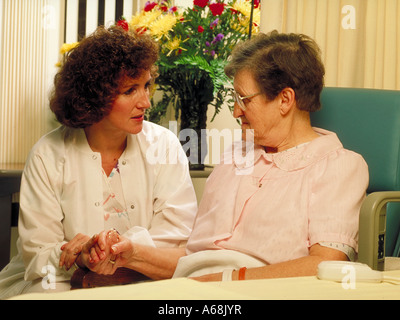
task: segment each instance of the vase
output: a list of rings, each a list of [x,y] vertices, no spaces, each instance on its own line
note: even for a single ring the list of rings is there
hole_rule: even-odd
[[[193,99],[181,100],[180,129],[179,138],[183,148],[188,158],[190,170],[204,170],[204,161],[207,154],[207,139],[205,131],[207,120],[207,116],[208,102],[201,103]]]

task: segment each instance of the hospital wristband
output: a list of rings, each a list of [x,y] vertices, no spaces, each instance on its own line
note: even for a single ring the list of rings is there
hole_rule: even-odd
[[[222,276],[222,281],[232,281],[232,277],[233,269],[225,269],[224,271],[223,269]]]

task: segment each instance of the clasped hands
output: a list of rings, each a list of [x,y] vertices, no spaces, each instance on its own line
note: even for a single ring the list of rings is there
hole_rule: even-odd
[[[91,237],[82,234],[78,234],[70,241],[61,247],[62,252],[59,263],[60,268],[64,267],[67,271],[75,264],[81,268],[87,268],[90,270],[99,274],[108,275],[113,275],[117,268],[125,265],[133,254],[134,249],[131,241],[118,234],[118,233],[114,228],[108,231],[104,231]]]

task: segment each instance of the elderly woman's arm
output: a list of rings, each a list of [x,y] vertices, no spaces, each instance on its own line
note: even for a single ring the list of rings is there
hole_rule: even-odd
[[[321,246],[318,243],[310,247],[309,255],[305,257],[300,258],[289,261],[279,263],[256,268],[250,268],[246,270],[245,276],[245,280],[254,279],[279,278],[289,277],[310,276],[317,274],[317,267],[320,262],[328,260],[340,260],[347,261],[348,259],[344,253],[338,250]],[[222,281],[222,273],[216,273],[214,274],[210,274],[194,278],[193,279],[200,281]],[[232,280],[238,280],[239,271],[235,270],[232,274]]]
[[[154,280],[167,279],[172,277],[179,259],[180,258],[185,255],[185,248],[170,248],[166,247],[162,248],[151,247],[137,244],[130,243],[127,247],[131,246],[131,254],[124,267],[132,269],[145,275]],[[124,258],[123,254],[120,259]],[[116,255],[119,251],[115,251]]]

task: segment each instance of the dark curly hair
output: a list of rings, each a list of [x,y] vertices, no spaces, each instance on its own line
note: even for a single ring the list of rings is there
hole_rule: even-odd
[[[78,45],[66,55],[64,63],[54,79],[54,89],[50,98],[50,108],[54,113],[58,121],[65,126],[76,128],[84,128],[98,122],[110,112],[113,102],[119,94],[118,90],[123,80],[129,77],[134,79],[140,76],[143,71],[151,71],[153,82],[157,75],[157,69],[155,65],[158,58],[159,49],[157,44],[150,36],[140,35],[133,31],[126,31],[118,26],[106,28],[100,25],[93,34],[82,39]]]
[[[275,30],[267,34],[260,34],[254,37],[250,40],[244,41],[235,47],[231,56],[231,60],[225,68],[225,72],[229,77],[233,78],[238,71],[242,69],[246,69],[251,71],[260,88],[265,95],[272,101],[284,88],[289,87],[295,91],[297,106],[300,110],[312,112],[320,109],[321,105],[320,100],[320,94],[324,85],[324,81],[325,69],[320,56],[320,50],[316,42],[306,35],[290,33],[292,34],[279,33]]]

